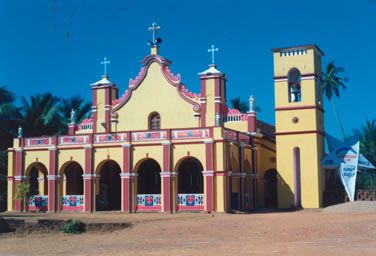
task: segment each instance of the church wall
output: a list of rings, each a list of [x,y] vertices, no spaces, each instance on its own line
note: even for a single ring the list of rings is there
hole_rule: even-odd
[[[265,182],[264,178],[265,172],[271,169],[276,169],[276,158],[275,145],[274,143],[264,139],[261,139],[261,140],[255,143],[257,148],[257,177],[258,197],[259,207],[264,207],[265,189]]]
[[[24,165],[25,171],[26,172],[30,166],[36,162],[43,164],[47,169],[48,171],[49,165],[49,151],[47,150],[43,150],[45,151],[25,151],[24,153],[25,161]]]
[[[10,211],[14,210],[14,197],[15,193],[14,182],[13,178],[11,179],[7,179],[7,210]],[[15,167],[14,163],[15,159],[15,155],[14,151],[10,151],[9,149],[8,154],[8,176],[14,176],[15,174]]]
[[[175,87],[168,82],[161,72],[161,68],[159,64],[155,62],[149,66],[147,75],[137,89],[133,90],[132,95],[127,103],[116,112],[119,114],[117,129],[118,131],[139,130],[148,130],[148,121],[149,115],[153,112],[157,112],[160,114],[161,122],[161,129],[169,128],[178,128],[199,127],[199,120],[194,117],[193,105],[189,103],[179,96]]]
[[[64,150],[60,149],[58,153],[58,171],[60,175],[64,170],[63,171],[63,166],[67,163],[73,161],[77,162],[84,170],[85,166],[85,152],[83,148],[81,149],[70,149]]]
[[[224,127],[229,129],[238,131],[243,132],[248,132],[248,122],[246,121],[242,121],[238,122],[226,122],[224,123]]]
[[[290,56],[287,58],[283,58],[283,63],[279,62],[274,62],[274,73],[275,77],[281,77],[286,76],[289,70],[286,70],[286,67],[294,67],[300,70],[302,73],[311,74],[317,73],[320,69],[318,66],[312,65],[307,65],[307,63],[312,63],[311,59],[316,59],[317,57],[314,52],[316,52],[312,49],[307,49],[307,54],[305,55],[300,55]],[[274,56],[275,60],[280,58],[280,53],[275,51]]]
[[[206,79],[206,92],[205,90],[206,96],[206,127],[215,126],[215,118],[214,118],[216,114],[215,111],[215,79]]]
[[[182,160],[189,156],[192,157],[197,158],[203,166],[203,170],[205,170],[205,161],[206,163],[205,154],[205,146],[202,142],[198,144],[181,144],[173,145],[172,157],[173,167],[175,172],[179,172],[178,168],[181,161]]]
[[[133,147],[132,158],[132,163],[133,165],[132,170],[135,172],[139,171],[137,169],[142,161],[148,158],[155,159],[153,160],[157,161],[162,171],[163,171],[163,146],[161,145],[153,145],[147,146],[149,145],[146,145],[142,146],[137,146]]]
[[[121,170],[122,169],[123,163],[123,148],[121,147],[110,147],[100,148],[96,147],[94,150],[94,161],[93,170],[96,174],[100,174],[101,164],[105,162],[107,160],[112,160],[116,162],[119,166]]]
[[[219,212],[225,212],[226,210],[226,187],[225,182],[226,184],[226,178],[227,178],[224,172],[226,170],[225,165],[224,156],[225,158],[225,143],[221,142],[217,142],[219,143],[215,143],[214,150],[214,157],[215,155],[214,163],[214,167],[215,171],[219,172],[223,172],[223,174],[216,175],[214,181],[215,186],[214,188],[215,194],[214,209]]]
[[[100,90],[98,89],[96,93],[97,93],[97,123],[96,128],[97,126],[97,132],[105,132],[105,128],[103,124],[104,124],[105,120],[105,98],[105,90]]]
[[[300,147],[301,181],[301,200],[303,208],[319,208],[321,205],[321,195],[323,187],[321,185],[321,192],[319,195],[317,191],[322,181],[323,175],[320,166],[319,155],[320,157],[322,152],[317,151],[322,147],[316,147],[320,141],[318,137],[322,135],[312,134],[306,134],[298,135],[283,136],[277,136],[277,153],[283,155],[283,157],[279,156],[277,159],[278,170],[278,204],[280,208],[288,208],[294,205],[294,168],[293,151],[294,147]]]

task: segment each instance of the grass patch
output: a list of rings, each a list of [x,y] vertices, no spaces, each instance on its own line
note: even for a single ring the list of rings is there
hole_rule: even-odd
[[[79,220],[68,220],[60,229],[61,232],[68,234],[81,234],[86,232],[85,225],[85,223],[84,223]]]

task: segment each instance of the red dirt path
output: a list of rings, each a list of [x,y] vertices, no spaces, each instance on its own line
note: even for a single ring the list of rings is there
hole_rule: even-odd
[[[132,227],[121,231],[110,233],[89,233],[81,235],[68,235],[56,233],[41,234],[33,233],[25,235],[9,234],[0,234],[0,255],[126,255],[376,255],[376,213],[330,213],[319,210],[305,210],[297,212],[245,214],[215,214],[214,216],[205,214],[127,214],[113,213],[85,215],[81,214],[63,214],[55,215],[43,214],[38,216],[54,218],[77,218],[92,222],[129,222],[133,223]]]

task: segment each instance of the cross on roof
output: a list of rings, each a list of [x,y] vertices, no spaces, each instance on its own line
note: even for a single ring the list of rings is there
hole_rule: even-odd
[[[153,22],[151,27],[148,28],[149,31],[152,31],[153,38],[152,39],[152,43],[155,44],[156,42],[156,34],[158,29],[159,31],[160,27],[161,26],[158,26],[156,22]]]
[[[215,52],[218,52],[219,50],[217,47],[216,49],[214,45],[211,45],[211,49],[208,49],[208,52],[211,52],[212,58],[212,65],[215,65]]]
[[[103,64],[104,66],[104,75],[107,75],[107,64],[110,64],[110,61],[106,59],[108,58],[106,57],[105,56],[103,61],[101,61],[102,66]]]

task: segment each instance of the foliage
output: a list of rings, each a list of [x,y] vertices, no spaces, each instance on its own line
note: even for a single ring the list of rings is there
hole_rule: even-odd
[[[371,170],[367,171],[362,171],[357,174],[356,185],[357,189],[376,189],[376,177],[375,170]]]
[[[84,119],[89,117],[91,113],[91,103],[87,102],[82,98],[81,97],[76,95],[77,96],[71,96],[73,97],[67,99],[63,98],[61,100],[61,110],[66,123],[68,123],[71,121],[70,118],[70,114],[72,109],[76,110],[77,118],[77,122],[80,123]]]
[[[375,165],[376,165],[376,119],[371,122],[368,120],[366,120],[366,124],[360,127],[362,128],[358,129],[354,130],[355,135],[357,135],[360,141],[360,152],[371,162]]]
[[[7,191],[7,152],[5,149],[4,151],[0,151],[0,212],[5,210],[6,209]]]
[[[64,129],[66,125],[60,111],[59,103],[59,99],[50,93],[43,94],[38,94],[34,96],[30,96],[30,100],[28,102],[23,96],[21,100],[22,104],[21,112],[23,117],[22,120],[22,125],[24,133],[26,137],[61,134]]]
[[[323,90],[328,100],[331,101],[335,114],[341,130],[343,138],[345,138],[345,134],[342,123],[339,117],[334,101],[333,96],[336,96],[338,99],[340,95],[340,89],[346,89],[346,85],[345,84],[348,80],[347,78],[342,76],[343,71],[344,73],[344,69],[343,67],[339,67],[335,65],[334,61],[332,61],[327,64],[322,73],[322,77],[321,78],[322,82]]]
[[[25,200],[29,198],[30,192],[30,183],[28,182],[21,182],[17,187],[17,191],[16,198],[19,199]]]
[[[231,107],[238,110],[243,113],[244,113],[248,112],[249,108],[249,105],[247,101],[241,100],[240,96],[237,97],[232,99],[230,99],[230,103]]]
[[[10,146],[12,141],[12,137],[14,137],[16,133],[18,121],[20,117],[20,114],[17,108],[13,105],[14,99],[14,94],[9,91],[6,87],[0,85],[0,150],[6,149]]]
[[[61,232],[69,234],[80,234],[86,232],[85,228],[85,224],[79,220],[68,220],[60,229]]]

